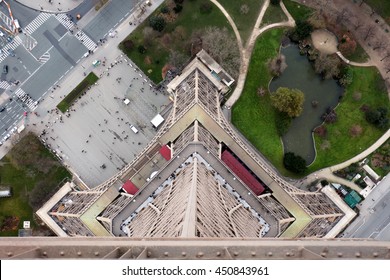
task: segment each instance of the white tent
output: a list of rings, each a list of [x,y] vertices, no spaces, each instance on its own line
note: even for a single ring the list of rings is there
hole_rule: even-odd
[[[164,118],[159,114],[157,114],[151,121],[152,125],[156,128],[158,128],[158,127],[164,120]]]

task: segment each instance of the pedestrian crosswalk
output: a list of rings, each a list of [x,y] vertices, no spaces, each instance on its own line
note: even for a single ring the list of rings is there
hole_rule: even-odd
[[[62,14],[56,14],[55,17],[59,22],[69,30],[71,30],[75,25],[66,14],[60,13]]]
[[[1,81],[0,84],[0,88],[3,89],[7,89],[10,85],[7,81]]]
[[[97,48],[97,44],[87,35],[82,31],[80,29],[75,35],[76,37],[88,50],[93,51]],[[59,14],[55,15],[55,18],[64,26],[69,30],[71,30],[72,35],[74,30],[76,26],[74,22],[72,20],[71,21],[67,15],[62,13],[63,14]]]
[[[37,107],[38,102],[33,100],[23,89],[20,88],[15,91],[15,95],[32,111],[34,111]]]
[[[38,60],[41,64],[43,64],[47,62],[50,58],[50,53],[48,52],[44,53]]]
[[[97,48],[97,44],[88,36],[82,31],[80,31],[76,33],[76,37],[88,50],[93,51]]]
[[[35,31],[43,24],[53,15],[49,13],[40,13],[37,17],[24,28],[24,31],[29,34],[31,34]]]
[[[13,38],[12,42],[9,42],[3,47],[1,56],[0,57],[0,63],[21,44],[21,39],[18,37],[20,36],[17,36]]]

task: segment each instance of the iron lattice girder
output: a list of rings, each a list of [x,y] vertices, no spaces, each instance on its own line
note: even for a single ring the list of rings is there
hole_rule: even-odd
[[[78,258],[95,259],[255,259],[377,259],[390,259],[390,242],[361,239],[313,239],[282,240],[268,239],[247,239],[243,240],[237,239],[144,239],[116,238],[63,238],[41,237],[27,237],[25,238],[1,238],[0,243],[0,259],[37,259],[41,258],[56,259],[74,259]]]

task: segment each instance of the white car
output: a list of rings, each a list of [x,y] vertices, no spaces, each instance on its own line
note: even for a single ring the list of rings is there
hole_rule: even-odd
[[[130,126],[131,130],[136,134],[138,133],[138,130],[135,126],[131,125]]]

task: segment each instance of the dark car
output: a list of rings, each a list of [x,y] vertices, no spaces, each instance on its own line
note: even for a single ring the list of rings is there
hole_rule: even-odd
[[[3,112],[5,109],[5,107],[3,106],[1,107],[0,108],[0,112]]]
[[[8,73],[8,65],[4,65],[3,68],[3,73],[6,74]]]

